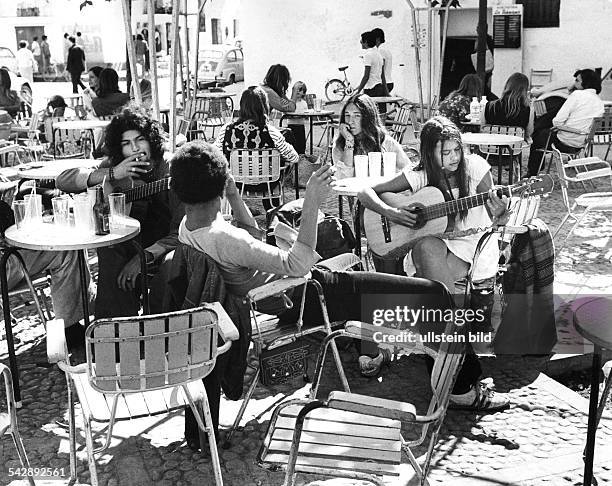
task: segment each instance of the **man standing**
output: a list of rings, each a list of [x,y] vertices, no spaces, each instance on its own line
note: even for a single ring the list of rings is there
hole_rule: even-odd
[[[37,36],[34,36],[30,48],[34,57],[36,63],[35,68],[35,72],[40,72],[40,70],[42,65],[41,52],[41,48]]]
[[[32,84],[33,84],[33,75],[35,63],[34,57],[32,53],[27,47],[27,42],[23,40],[19,42],[19,48],[16,54],[17,61],[20,74]]]
[[[42,67],[42,71],[41,71],[43,75],[48,73],[50,67],[51,61],[51,57],[50,48],[47,40],[47,36],[43,34],[40,46],[41,51]],[[40,70],[40,65],[39,68]]]
[[[385,43],[385,35],[383,30],[379,28],[372,29],[372,32],[376,39],[376,44],[377,48],[383,59],[383,66],[387,88],[390,93],[394,86],[392,78],[392,54],[387,48],[382,46],[383,43]]]
[[[68,53],[66,65],[66,71],[70,73],[73,87],[73,92],[74,94],[78,93],[78,85],[84,90],[87,89],[81,80],[81,75],[85,70],[85,56],[81,47],[76,44],[76,39],[72,36],[68,38],[72,46],[68,49]]]

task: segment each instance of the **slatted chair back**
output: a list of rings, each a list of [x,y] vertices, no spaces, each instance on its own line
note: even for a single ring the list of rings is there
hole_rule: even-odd
[[[524,129],[520,127],[500,125],[484,125],[480,127],[482,133],[487,133],[511,135],[518,136],[524,139]],[[509,154],[506,147],[502,147],[502,155],[519,155],[522,152],[523,142],[515,142],[517,143],[510,144],[511,154]],[[488,156],[493,155],[499,155],[500,146],[496,145],[480,145],[479,150]]]
[[[230,96],[218,98],[195,98],[193,113],[190,120],[197,123],[199,129],[222,126],[231,120],[233,116],[233,102]]]
[[[541,87],[552,81],[552,77],[553,69],[541,69],[543,70],[535,69],[530,69],[530,89],[534,88]]]
[[[388,129],[389,134],[398,142],[401,144],[405,133],[408,126],[411,125],[410,113],[411,109],[411,105],[405,104],[398,108],[393,119],[387,122],[390,126]]]
[[[251,185],[276,182],[280,179],[280,153],[275,149],[235,149],[231,151],[229,164],[231,173],[237,182]]]
[[[592,156],[594,146],[599,145],[607,146],[606,152],[604,158],[606,161],[612,146],[612,109],[606,114],[605,112],[602,117],[598,117],[594,119],[591,131],[592,139],[589,152]]]
[[[205,306],[193,309],[158,315],[97,320],[86,330],[87,360],[87,371],[89,381],[93,389],[106,394],[112,394],[163,389],[169,386],[178,386],[207,376],[214,367],[217,355],[217,315],[215,311]]]
[[[539,117],[547,113],[547,107],[545,101],[546,100],[535,100],[533,104],[534,111],[536,117]]]
[[[45,119],[44,124],[45,135],[46,139],[52,143],[50,149],[54,155],[75,156],[82,155],[81,144],[83,134],[81,130],[67,129],[54,129],[53,124],[57,122],[69,120],[73,118],[59,117],[49,117]]]

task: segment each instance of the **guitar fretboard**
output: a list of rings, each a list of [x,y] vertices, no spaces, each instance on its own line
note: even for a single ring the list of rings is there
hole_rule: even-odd
[[[170,187],[170,177],[166,177],[158,180],[129,189],[124,191],[126,198],[126,203],[130,203],[137,200],[143,199],[152,195],[168,190]]]
[[[423,209],[422,213],[425,220],[429,220],[453,214],[479,206],[484,205],[489,198],[489,192],[478,194],[436,204]],[[503,195],[510,196],[511,192],[512,186],[499,188],[497,190],[502,192]]]

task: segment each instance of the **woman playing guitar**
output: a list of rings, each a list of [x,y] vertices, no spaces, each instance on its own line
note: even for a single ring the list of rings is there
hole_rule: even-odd
[[[105,181],[111,192],[129,192],[130,188],[137,187],[138,199],[131,204],[130,216],[138,219],[141,225],[140,242],[144,249],[148,264],[162,263],[158,274],[149,281],[151,313],[161,312],[161,308],[154,307],[162,302],[166,256],[178,245],[178,226],[184,214],[184,207],[173,194],[168,191],[168,165],[165,158],[161,128],[158,122],[134,109],[128,108],[114,118],[105,130],[105,145],[108,156],[96,169],[79,168],[65,171],[57,179],[57,187],[66,192],[81,192]],[[141,272],[139,257],[129,243],[98,249],[99,267],[98,288],[95,310],[96,318],[137,315],[139,309],[138,290],[140,286],[137,280]],[[126,201],[131,200],[126,193]]]
[[[460,132],[449,119],[437,115],[423,125],[421,133],[421,162],[414,170],[405,169],[390,180],[386,180],[363,190],[359,195],[359,199],[365,207],[385,216],[393,223],[414,227],[417,223],[417,214],[408,207],[391,207],[377,195],[386,192],[417,191],[428,185],[439,188],[448,200],[489,191],[489,198],[485,205],[461,211],[452,219],[446,232],[491,226],[491,220],[498,220],[506,212],[508,200],[505,196],[500,199],[492,189],[493,185],[490,167],[484,159],[474,154],[464,154]],[[439,236],[426,236],[419,240],[405,259],[406,274],[439,281],[446,285],[452,295],[455,290],[455,281],[468,275],[476,247],[482,232],[449,240]],[[480,375],[480,368],[475,354],[468,354],[463,369],[458,378],[451,400],[455,405],[489,411],[499,408],[507,402],[474,384]],[[494,276],[496,272],[499,254],[496,240],[491,238],[480,256],[474,279],[478,280]],[[470,369],[471,373],[465,373],[466,369]]]

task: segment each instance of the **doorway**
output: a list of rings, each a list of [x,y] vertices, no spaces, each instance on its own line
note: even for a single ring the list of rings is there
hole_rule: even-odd
[[[471,56],[475,49],[476,37],[448,37],[446,45],[441,83],[440,94],[440,100],[442,100],[451,92],[457,89],[462,79],[465,75],[475,73],[476,71],[472,61]]]
[[[15,47],[18,48],[19,42],[23,40],[27,42],[28,47],[30,47],[33,37],[38,37],[39,43],[43,34],[44,35],[44,26],[16,26],[15,29],[16,38],[16,42]]]

